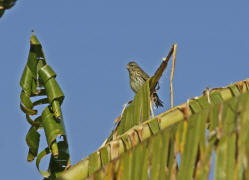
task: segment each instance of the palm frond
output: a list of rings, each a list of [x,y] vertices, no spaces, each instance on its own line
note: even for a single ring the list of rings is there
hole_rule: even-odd
[[[214,177],[217,179],[249,179],[249,163],[249,125],[249,79],[247,79],[223,88],[219,88],[205,91],[203,95],[197,98],[192,99],[161,114],[152,119],[145,121],[141,124],[133,127],[126,132],[107,144],[96,152],[65,171],[59,179],[83,179],[87,178],[92,179],[185,179],[207,179],[210,175],[211,164],[215,165]]]

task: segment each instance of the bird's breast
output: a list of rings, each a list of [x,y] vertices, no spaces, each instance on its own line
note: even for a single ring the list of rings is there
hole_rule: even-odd
[[[130,85],[132,90],[136,93],[140,90],[145,81],[144,81],[142,77],[138,76],[135,74],[130,74]]]

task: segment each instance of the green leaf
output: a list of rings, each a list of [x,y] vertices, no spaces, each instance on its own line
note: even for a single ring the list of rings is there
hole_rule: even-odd
[[[9,9],[15,5],[16,0],[1,0],[0,3],[0,19],[2,17],[5,11],[5,10]]]
[[[35,127],[31,127],[28,132],[26,136],[26,142],[29,147],[29,152],[28,161],[33,161],[34,157],[36,157],[38,152],[39,145],[40,139],[40,134],[38,133],[36,128]],[[30,155],[31,154],[33,155]]]
[[[66,168],[70,166],[70,161],[68,149],[68,145],[61,111],[61,105],[64,99],[64,95],[60,87],[55,79],[56,75],[52,69],[47,63],[45,59],[41,44],[34,33],[30,39],[30,50],[26,66],[25,67],[20,81],[20,85],[22,89],[20,96],[21,101],[20,106],[21,110],[25,113],[26,119],[31,126],[31,127],[26,137],[26,141],[29,148],[28,158],[27,156],[28,161],[33,161],[37,155],[36,163],[37,167],[41,174],[45,177],[53,178],[58,177],[61,172]],[[39,139],[40,135],[37,131],[39,129],[44,129],[47,141],[48,147],[38,154],[39,143]],[[48,171],[41,171],[39,168],[39,164],[42,158],[48,154],[51,153],[50,163]],[[48,104],[44,110],[40,112],[41,116],[37,116],[34,120],[30,116],[35,115],[39,112],[33,108],[42,104]],[[30,98],[36,96],[36,101],[33,102]],[[45,98],[38,98],[45,95]],[[59,137],[63,137],[63,139],[59,139]]]
[[[249,137],[248,133],[249,129],[249,91],[237,94],[233,93],[229,86],[224,88],[210,90],[209,94],[192,100],[189,108],[187,103],[176,107],[155,117],[153,120],[149,119],[141,124],[135,126],[116,138],[117,143],[122,149],[116,148],[115,158],[105,159],[105,165],[101,164],[100,170],[94,172],[88,178],[96,179],[107,175],[113,179],[196,179],[208,179],[210,174],[212,154],[216,155],[215,162],[215,171],[214,173],[215,179],[248,179],[249,171],[249,167],[247,161],[249,158]],[[74,169],[89,169],[87,165],[80,162],[75,166],[71,167],[75,174],[70,169],[63,173],[60,178],[62,179],[70,174],[74,177],[81,171]],[[106,147],[105,156],[109,157],[114,148],[112,140],[96,152],[102,152]],[[239,82],[245,91],[243,83],[247,86],[248,80]],[[210,97],[210,102],[207,101]],[[136,109],[135,112],[140,112]]]

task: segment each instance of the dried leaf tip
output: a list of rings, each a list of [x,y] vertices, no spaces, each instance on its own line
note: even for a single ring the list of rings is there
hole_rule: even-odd
[[[210,91],[212,90],[208,87],[207,86],[203,92],[204,97],[206,94],[208,102],[210,104],[211,104],[210,95]]]

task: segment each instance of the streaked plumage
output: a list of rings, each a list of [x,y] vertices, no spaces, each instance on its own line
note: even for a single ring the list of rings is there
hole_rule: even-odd
[[[142,70],[135,62],[129,62],[127,65],[127,69],[129,73],[130,81],[130,86],[132,90],[136,93],[139,91],[142,86],[146,81],[149,77],[147,73]],[[155,90],[152,94],[153,100],[154,104],[155,102],[156,107],[160,106],[163,107],[163,103],[159,98]]]

